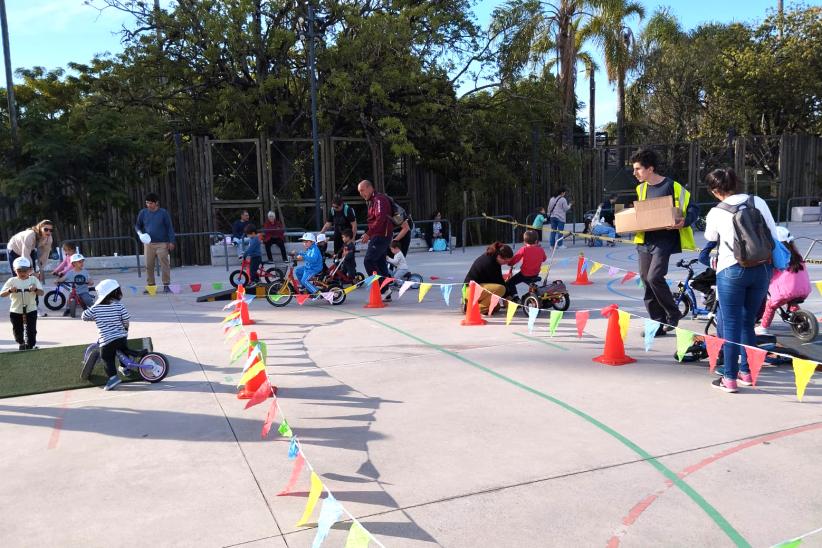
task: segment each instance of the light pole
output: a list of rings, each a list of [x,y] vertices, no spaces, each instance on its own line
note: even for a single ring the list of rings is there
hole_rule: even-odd
[[[14,95],[13,80],[11,65],[8,26],[6,12],[5,0],[0,0],[0,27],[2,27],[2,39],[4,54],[5,71],[7,87],[7,93],[8,107],[12,141],[15,152],[19,149],[16,103]]]
[[[320,175],[319,152],[318,119],[317,121],[317,83],[316,68],[315,45],[315,14],[312,6],[309,0],[308,7],[308,13],[309,57],[310,83],[311,105],[311,113],[313,160],[313,185],[315,197],[315,219],[316,229],[319,230],[322,226],[322,220],[320,198]]]

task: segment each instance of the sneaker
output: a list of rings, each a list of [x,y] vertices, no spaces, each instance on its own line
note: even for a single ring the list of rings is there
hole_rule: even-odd
[[[117,367],[117,369],[120,376],[125,377],[129,377],[131,373],[131,369],[125,367],[121,365]]]
[[[148,295],[150,294],[148,290],[146,289],[144,289],[142,293],[144,295]]]
[[[434,251],[433,248],[428,248],[430,249],[427,251],[432,252]]]
[[[122,382],[119,377],[116,375],[111,377],[110,377],[104,388],[105,391],[109,391],[114,389],[115,388]]]
[[[760,325],[755,327],[755,334],[761,336],[767,336],[771,335],[771,334],[767,327],[764,327]]]
[[[668,332],[674,331],[683,316],[680,313],[677,317],[671,318],[669,319],[668,323],[669,324],[664,326],[665,331]]]
[[[19,344],[18,349],[20,351],[26,350],[27,349],[27,345],[25,344]]]
[[[737,380],[729,380],[724,377],[719,377],[721,378],[716,379],[711,383],[713,387],[717,388],[727,393],[735,393],[738,391],[737,384]]]
[[[30,350],[38,350],[39,348],[39,347],[35,345],[36,346],[27,346],[27,349]]]
[[[164,293],[169,294],[167,293],[172,293],[172,292],[169,285],[164,285],[163,292]]]
[[[753,386],[753,381],[751,373],[745,373],[739,372],[737,379],[737,383],[742,386]]]
[[[382,297],[383,302],[391,302],[392,300],[391,294],[390,292],[387,294],[383,295],[383,299]]]

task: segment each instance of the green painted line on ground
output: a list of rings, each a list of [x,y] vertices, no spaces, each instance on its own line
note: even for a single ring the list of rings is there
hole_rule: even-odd
[[[501,380],[557,405],[569,412],[581,418],[616,439],[650,464],[675,485],[701,508],[722,530],[736,546],[751,548],[750,543],[703,497],[673,471],[660,462],[648,452],[622,434],[583,411],[567,403],[539,390],[493,370],[459,354],[434,343],[421,338],[375,318],[344,310],[334,309],[334,311],[368,320],[425,345]]]
[[[532,341],[541,343],[555,348],[564,351],[569,351],[570,349],[562,346],[558,344],[547,341],[543,339],[522,334],[523,333],[514,332],[514,334],[521,337]]]

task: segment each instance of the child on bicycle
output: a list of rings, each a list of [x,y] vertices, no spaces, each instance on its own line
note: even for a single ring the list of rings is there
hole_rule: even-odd
[[[356,276],[356,263],[355,261],[356,249],[353,232],[350,228],[342,230],[341,236],[344,246],[339,252],[342,258],[341,269],[349,278],[354,279]]]
[[[44,294],[43,287],[38,278],[32,275],[33,271],[30,260],[25,257],[18,257],[13,262],[13,267],[16,275],[5,282],[0,293],[0,297],[10,296],[10,316],[14,335],[19,350],[36,349],[36,336],[37,308],[36,297]]]
[[[62,243],[63,259],[52,272],[52,274],[58,277],[62,276],[71,269],[71,256],[77,253],[77,247],[73,242],[67,241]]]
[[[94,285],[89,273],[85,268],[84,264],[85,258],[82,254],[76,253],[70,257],[71,269],[62,277],[58,279],[58,283],[66,281],[72,283],[78,297],[81,301],[82,305],[86,308],[92,305],[94,300],[89,291],[89,288]],[[68,307],[64,312],[64,316],[68,316],[71,313]]]
[[[757,335],[770,335],[768,329],[778,308],[794,300],[804,300],[810,295],[811,291],[809,276],[801,255],[794,244],[794,238],[787,228],[779,226],[777,230],[777,237],[787,248],[790,252],[790,257],[787,268],[783,270],[774,269],[768,290],[768,294],[760,324],[755,330]]]
[[[399,242],[397,240],[393,240],[390,244],[390,250],[393,254],[392,258],[389,254],[385,259],[389,263],[392,277],[396,280],[403,280],[406,275],[410,273],[406,258],[402,252]]]
[[[118,281],[111,279],[104,279],[97,286],[97,299],[91,307],[83,311],[81,318],[85,321],[95,321],[98,331],[98,343],[100,347],[100,355],[104,362],[106,373],[109,378],[103,390],[112,390],[121,383],[115,363],[117,350],[123,351],[127,350],[127,339],[130,317],[128,312],[120,302],[122,294]]]
[[[252,224],[248,224],[244,230],[245,238],[249,241],[241,259],[249,261],[250,282],[248,287],[255,287],[259,282],[259,269],[262,262],[262,249],[260,237],[258,236],[256,226]]]
[[[318,289],[309,280],[322,271],[324,261],[320,250],[316,243],[316,238],[313,233],[305,232],[300,239],[304,246],[305,250],[303,254],[296,256],[296,260],[305,260],[305,265],[295,268],[295,275],[298,279],[303,289],[310,294],[314,294],[318,293]]]
[[[523,239],[524,245],[518,250],[515,253],[508,263],[511,267],[510,273],[515,265],[521,260],[522,264],[519,271],[516,275],[510,276],[506,284],[506,295],[511,297],[512,300],[518,300],[518,291],[517,286],[519,283],[530,282],[539,277],[541,265],[547,258],[545,252],[540,244],[536,232],[532,230],[527,230],[523,235]]]

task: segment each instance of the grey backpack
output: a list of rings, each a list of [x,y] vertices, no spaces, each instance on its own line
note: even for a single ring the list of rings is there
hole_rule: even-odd
[[[734,240],[732,247],[728,242],[724,242],[733,252],[735,258],[742,267],[749,268],[764,264],[770,264],[772,260],[772,253],[775,244],[770,231],[761,212],[756,208],[753,195],[749,195],[746,201],[734,207],[723,202],[719,203],[717,207],[733,214]]]

